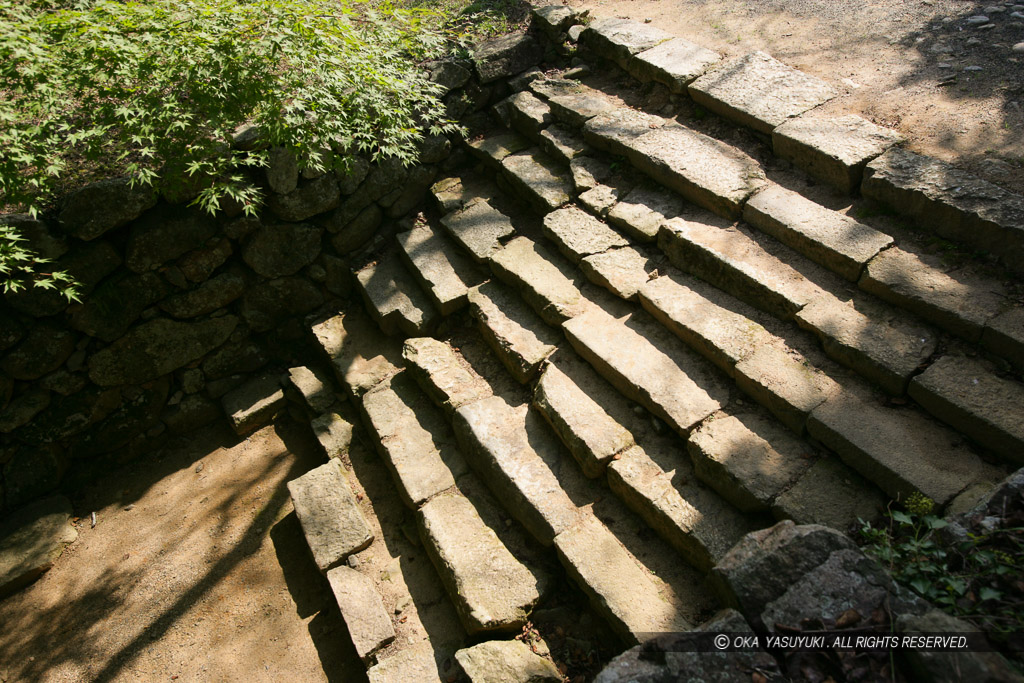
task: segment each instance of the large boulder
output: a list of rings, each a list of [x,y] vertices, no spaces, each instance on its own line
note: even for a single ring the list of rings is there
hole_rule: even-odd
[[[303,183],[287,194],[272,194],[268,201],[268,207],[280,219],[286,221],[302,221],[337,207],[341,198],[341,194],[338,181],[333,174],[325,174],[317,178]]]
[[[66,233],[83,240],[92,240],[111,230],[122,226],[137,218],[146,210],[154,206],[157,200],[156,193],[152,187],[138,184],[131,188],[130,178],[120,177],[101,181],[87,185],[72,193],[65,199],[58,215],[58,220]]]
[[[481,83],[488,83],[503,78],[515,75],[538,63],[543,56],[543,48],[533,37],[523,34],[510,34],[487,41],[480,45],[473,54],[473,61]]]
[[[148,272],[140,274],[125,273],[105,281],[79,306],[74,306],[69,310],[71,327],[91,336],[110,342],[122,336],[132,323],[140,317],[143,311],[167,295],[169,287],[157,273]]]
[[[272,278],[292,275],[314,261],[320,252],[322,229],[308,224],[282,224],[264,225],[248,240],[242,251],[243,260],[257,273],[263,277]]]

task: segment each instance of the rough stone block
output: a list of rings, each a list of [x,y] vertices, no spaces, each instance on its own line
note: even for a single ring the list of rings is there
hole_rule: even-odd
[[[389,657],[381,659],[377,664],[369,668],[366,673],[370,683],[394,683],[398,681],[413,681],[427,683],[442,683],[443,679],[438,672],[438,667],[435,660],[434,649],[429,641],[423,641],[402,649]]]
[[[631,56],[671,40],[676,36],[648,24],[617,18],[600,18],[592,21],[582,33],[580,39],[598,56],[614,61],[625,69]]]
[[[571,279],[571,269],[560,263],[542,246],[525,237],[516,237],[507,243],[504,248],[492,254],[490,260],[492,268],[501,280],[517,288],[530,306],[550,325],[556,326],[580,313],[584,307],[585,301]]]
[[[406,340],[403,352],[407,367],[424,391],[435,404],[443,408],[450,417],[459,407],[490,396],[492,392],[490,387],[465,361],[460,358],[449,344],[429,338],[413,338]]]
[[[347,453],[352,441],[353,425],[335,412],[330,411],[313,419],[310,424],[315,436],[323,451],[328,458],[340,457]]]
[[[485,200],[479,200],[469,204],[457,212],[448,214],[441,219],[442,224],[456,241],[468,251],[478,262],[483,262],[494,252],[501,248],[500,240],[513,235],[515,231],[508,217],[494,208]]]
[[[667,86],[673,93],[685,94],[687,85],[696,79],[722,58],[718,53],[677,37],[673,38],[657,46],[639,53],[629,59],[625,67],[634,77],[643,82],[657,81]]]
[[[524,384],[529,383],[538,371],[543,360],[553,352],[561,340],[557,332],[549,327],[512,291],[495,282],[490,282],[469,291],[470,312],[478,321],[481,333],[503,364],[516,380]]]
[[[509,34],[482,43],[473,53],[473,61],[481,83],[485,84],[503,78],[515,75],[538,63],[543,55],[543,50],[533,37],[523,34]]]
[[[288,378],[291,385],[302,397],[303,402],[314,414],[319,414],[328,410],[337,400],[332,382],[321,377],[317,371],[305,366],[299,366],[288,369]]]
[[[339,566],[327,572],[327,578],[348,630],[349,635],[359,657],[366,663],[379,650],[395,639],[395,629],[372,580],[357,571],[346,566]]]
[[[589,119],[617,107],[616,103],[607,96],[598,91],[582,86],[579,93],[558,95],[550,98],[549,102],[553,116],[558,120],[572,127],[581,128]]]
[[[398,255],[393,253],[385,256],[375,263],[355,273],[357,285],[369,311],[386,334],[395,335],[418,336],[432,328],[437,319],[437,313],[432,304],[400,261]]]
[[[1019,308],[1008,309],[988,320],[982,333],[981,344],[987,349],[1006,359],[1019,369],[1024,369],[1024,308]]]
[[[549,213],[544,219],[544,234],[555,243],[563,254],[575,263],[579,263],[583,257],[604,252],[614,247],[627,247],[629,242],[603,222],[574,205],[570,205]]]
[[[222,405],[236,433],[240,435],[248,434],[272,420],[277,413],[284,409],[286,402],[280,379],[277,375],[267,375],[250,381],[238,388],[225,394],[222,400]]]
[[[632,238],[645,242],[656,242],[661,223],[677,216],[684,206],[684,200],[679,196],[652,183],[642,184],[631,191],[608,212],[608,222],[625,230]]]
[[[445,237],[431,225],[422,225],[397,236],[401,255],[406,262],[412,275],[443,316],[447,316],[466,305],[468,287],[477,285],[485,279],[485,274],[478,268]]]
[[[573,189],[564,172],[553,159],[538,151],[518,153],[505,157],[501,163],[503,175],[518,193],[522,196],[540,213],[551,211],[571,201]]]
[[[510,113],[510,119],[513,126],[520,132],[532,138],[536,138],[545,127],[552,122],[553,118],[550,106],[531,93],[523,91],[514,94],[509,97]]]
[[[847,533],[860,520],[871,521],[877,518],[885,508],[886,498],[879,489],[835,457],[822,457],[816,461],[790,488],[775,499],[772,510],[776,518],[792,520],[798,524],[819,524]]]
[[[554,124],[540,132],[540,144],[543,151],[551,157],[566,164],[570,163],[575,157],[586,155],[590,148],[576,133],[558,124]]]
[[[553,662],[534,653],[529,645],[517,640],[509,641],[490,641],[460,650],[455,653],[455,658],[471,683],[489,683],[500,680],[509,683],[561,683],[563,677]],[[555,7],[571,12],[568,8],[560,6]]]
[[[584,141],[598,149],[613,154],[627,156],[635,140],[643,135],[666,125],[667,121],[663,118],[627,108],[619,108],[594,117],[588,121],[584,127]]]
[[[775,344],[761,347],[739,362],[735,367],[737,385],[746,393],[771,411],[780,421],[797,434],[802,434],[809,414],[817,407],[840,391],[839,385],[826,375],[815,368],[797,352]]]
[[[529,140],[518,133],[509,131],[509,132],[494,133],[467,142],[468,148],[473,155],[497,169],[506,157],[529,148],[531,144]]]
[[[640,251],[631,247],[611,249],[606,252],[585,257],[580,263],[581,269],[591,282],[606,289],[622,299],[635,300],[639,291],[644,287],[657,267],[655,259],[650,258]]]
[[[346,313],[332,317],[317,324],[312,327],[313,336],[331,364],[339,383],[357,398],[371,387],[398,371],[401,365],[401,347],[399,342],[384,335],[358,307],[354,307]]]

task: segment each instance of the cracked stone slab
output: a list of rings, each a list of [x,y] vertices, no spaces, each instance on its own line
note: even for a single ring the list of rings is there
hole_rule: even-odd
[[[580,128],[590,119],[617,107],[617,103],[599,91],[583,86],[581,92],[554,96],[549,99],[552,115],[558,120],[575,128]]]
[[[895,243],[893,238],[861,223],[850,217],[831,210],[777,184],[771,183],[748,200],[743,209],[743,220],[852,282],[857,281],[867,263],[882,250]]]
[[[390,617],[384,607],[382,600],[371,579],[357,571],[346,566],[339,566],[327,572],[327,578],[352,642],[359,657],[366,663],[377,652],[395,639],[396,633]]]
[[[892,147],[905,141],[904,136],[894,130],[884,128],[856,115],[849,115],[833,118],[805,115],[789,120],[772,131],[772,146],[775,154],[790,161],[813,177],[847,194],[851,194],[859,189],[866,164]]]
[[[584,257],[604,252],[614,247],[628,246],[628,241],[603,222],[576,206],[570,205],[547,214],[544,218],[544,234],[556,244],[561,252],[574,263],[579,263]]]
[[[435,404],[443,408],[450,417],[459,407],[492,395],[492,390],[485,380],[475,373],[469,365],[458,357],[455,350],[447,343],[426,337],[407,339],[403,350],[403,356],[409,371],[416,379],[424,391]]]
[[[556,348],[561,338],[555,330],[545,324],[541,318],[514,292],[500,284],[493,281],[469,290],[470,313],[477,319],[482,336],[514,378],[522,384],[529,383],[539,370],[541,364]]]
[[[613,249],[583,258],[580,263],[580,268],[591,282],[606,289],[622,299],[634,300],[656,270],[658,261],[631,247]]]
[[[401,255],[413,276],[436,307],[442,316],[447,316],[466,305],[468,288],[476,285],[486,279],[485,274],[438,230],[428,224],[415,227],[411,230],[397,235]]]
[[[820,79],[792,68],[762,52],[757,51],[722,64],[690,84],[688,89],[694,101],[723,116],[763,133],[770,134],[774,128],[797,116],[834,98],[838,93],[833,87]]]
[[[776,518],[793,520],[796,524],[820,524],[844,532],[860,520],[871,521],[877,518],[885,508],[886,499],[878,487],[866,480],[836,457],[821,457],[789,488],[775,499],[772,510]]]
[[[735,378],[739,388],[769,410],[785,425],[797,434],[803,434],[808,416],[817,407],[840,392],[840,385],[812,365],[797,352],[778,345],[773,344],[760,347],[737,364],[735,370]]]
[[[457,212],[448,214],[441,219],[442,224],[456,241],[468,251],[479,262],[485,262],[490,255],[501,248],[501,240],[516,233],[508,216],[493,208],[486,200],[481,199],[469,204]]]
[[[522,196],[539,212],[544,213],[554,210],[571,201],[574,189],[572,184],[556,161],[541,152],[524,152],[507,156],[501,163],[503,175],[518,193]]]
[[[396,254],[388,254],[375,263],[355,273],[357,284],[369,311],[386,334],[393,335],[402,334],[415,337],[432,328],[437,318],[436,310]]]
[[[1014,380],[997,376],[980,362],[968,357],[951,355],[942,357],[910,382],[908,394],[930,413],[1009,461],[1019,465],[1024,463],[1024,386]]]
[[[608,221],[614,225],[623,229],[633,238],[645,242],[656,242],[661,223],[678,215],[684,207],[684,200],[674,193],[653,183],[644,183],[633,189],[608,212]]]
[[[339,459],[331,459],[326,463],[289,482],[287,486],[309,547],[320,570],[325,572],[344,561],[351,555],[369,546],[374,537],[356,500]]]
[[[221,401],[222,406],[237,435],[246,435],[272,420],[286,406],[286,400],[280,379],[277,375],[270,374],[253,379],[236,389],[225,394]]]
[[[580,36],[580,40],[599,56],[614,61],[625,69],[631,56],[659,45],[676,37],[672,34],[648,24],[617,18],[599,18],[591,22]]]
[[[572,280],[570,269],[561,263],[542,246],[525,237],[517,237],[506,244],[504,248],[492,255],[490,259],[493,270],[499,279],[517,288],[529,305],[550,325],[557,326],[580,313],[586,302]]]
[[[686,94],[687,85],[703,74],[711,67],[721,60],[721,55],[713,51],[678,37],[674,37],[654,47],[636,54],[629,59],[625,66],[629,73],[642,82],[656,81],[666,85],[673,93]]]

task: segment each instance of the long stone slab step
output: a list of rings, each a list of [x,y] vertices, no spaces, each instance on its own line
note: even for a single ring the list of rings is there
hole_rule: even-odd
[[[501,248],[501,240],[509,237],[516,232],[508,216],[493,208],[485,198],[467,201],[463,208],[446,215],[441,219],[441,223],[453,238],[479,262],[483,263],[495,251]]]
[[[496,170],[500,170],[501,164],[506,157],[527,149],[531,146],[530,140],[524,136],[514,131],[502,131],[488,134],[467,142],[467,147],[471,154]]]
[[[793,191],[772,183],[753,196],[744,206],[743,217],[745,221],[848,280],[856,282],[868,262],[883,249],[893,244],[893,238],[844,215],[826,208]]]
[[[317,344],[322,350],[330,363],[338,382],[357,398],[380,382],[398,371],[402,366],[401,345],[395,338],[384,335],[359,307],[352,307],[344,313],[334,316],[314,325],[312,331]]]
[[[636,141],[640,136],[670,124],[665,118],[628,108],[619,108],[594,117],[585,124],[583,132],[585,142],[600,150],[616,155],[629,156]]]
[[[820,79],[792,68],[762,52],[756,51],[739,58],[722,63],[689,85],[688,90],[694,101],[722,116],[766,134],[771,134],[772,130],[786,121],[826,102],[838,94],[834,88]]]
[[[502,175],[509,183],[515,192],[528,201],[537,212],[544,213],[556,209],[572,200],[574,193],[573,184],[556,161],[539,150],[529,150],[505,157],[501,163]]]
[[[577,92],[554,95],[549,100],[553,116],[562,123],[575,128],[580,128],[591,118],[617,107],[617,103],[602,92],[581,85]]]
[[[909,395],[932,414],[1010,462],[1024,465],[1024,386],[1014,380],[997,376],[982,363],[972,358],[951,355],[941,358],[910,382]]]
[[[449,418],[462,406],[492,395],[491,387],[466,363],[459,358],[455,351],[448,343],[427,337],[406,339],[403,351],[403,355],[408,370],[419,384],[421,388],[435,404],[444,409]]]
[[[384,607],[381,597],[370,578],[347,566],[338,566],[327,572],[327,578],[354,647],[358,655],[366,664],[376,652],[394,640],[396,636],[394,625]]]
[[[338,565],[351,555],[369,546],[374,537],[356,500],[339,459],[334,458],[324,464],[289,482],[287,486],[298,518],[317,566],[324,572]]]
[[[835,456],[822,456],[787,490],[775,498],[772,511],[777,520],[793,520],[797,524],[816,524],[828,526],[840,531],[848,532],[861,526],[860,521],[872,521],[880,517],[886,509],[887,498],[877,486],[863,477]]]
[[[491,266],[498,278],[517,289],[526,301],[549,325],[556,326],[580,313],[587,303],[572,280],[572,271],[568,265],[563,263],[543,246],[525,237],[516,237],[507,243],[504,248],[492,254],[490,258]]]
[[[554,121],[551,108],[548,104],[531,93],[526,91],[521,91],[508,97],[510,122],[515,129],[524,135],[534,140],[539,140],[540,131]]]
[[[605,252],[585,257],[580,261],[580,268],[590,282],[601,287],[626,300],[636,300],[639,292],[651,278],[667,261],[662,253],[651,254],[647,249],[641,248],[626,247],[611,249]]]
[[[688,630],[691,626],[676,607],[663,598],[649,573],[636,562],[608,529],[594,515],[588,514],[575,525],[559,534],[554,541],[560,559],[571,578],[589,598],[595,610],[604,616],[622,639],[631,645],[646,640],[650,634]]]
[[[403,370],[362,395],[361,409],[374,444],[391,471],[400,494],[406,505],[414,510],[434,496],[455,486],[455,479],[469,470],[459,453],[442,412],[429,402],[408,372]]]
[[[556,440],[547,431],[542,418],[526,406],[512,407],[500,397],[493,396],[462,407],[455,414],[454,427],[460,443],[475,470],[506,507],[541,544],[550,546],[558,534],[574,526],[579,519],[579,511],[560,484],[556,474],[565,461],[565,456]]]
[[[427,683],[442,683],[443,679],[439,673],[435,657],[434,649],[429,641],[422,641],[413,645],[406,647],[386,658],[382,659],[376,664],[367,670],[368,683],[394,683],[398,681],[413,681]]]
[[[984,481],[994,481],[997,475],[992,467],[986,464],[951,430],[930,420],[912,408],[895,409],[883,407],[859,397],[848,391],[841,391],[813,411],[807,424],[809,434],[842,458],[845,462],[877,485],[891,497],[902,500],[918,491],[942,506],[971,484]]]
[[[668,423],[674,430],[685,436],[691,428],[720,407],[728,399],[728,388],[709,366],[652,320],[645,320],[639,312],[622,321],[596,306],[562,325],[567,337],[579,354],[624,395],[637,402]]]
[[[430,330],[437,321],[437,311],[396,254],[389,253],[376,262],[355,273],[357,285],[368,310],[386,334],[393,335],[418,336]]]
[[[822,294],[822,290],[798,272],[775,256],[769,253],[739,227],[723,227],[710,221],[675,218],[662,224],[658,244],[676,267],[700,278],[750,304],[782,319],[791,319],[800,309]]]
[[[626,70],[638,80],[645,82],[655,81],[665,85],[675,94],[685,94],[687,86],[722,59],[718,53],[678,37],[674,37],[656,46],[633,55],[625,65]]]
[[[405,261],[409,270],[442,316],[447,316],[466,305],[468,288],[486,280],[486,274],[436,229],[428,223],[398,235],[399,253]]]
[[[668,32],[649,24],[609,17],[604,17],[591,21],[580,35],[580,41],[600,57],[614,61],[625,70],[630,58],[634,55],[672,40],[675,36]]]
[[[608,222],[623,230],[632,238],[644,242],[656,242],[661,223],[668,219],[676,217],[684,207],[685,201],[674,193],[652,182],[645,182],[634,188],[611,208],[607,216]]]
[[[517,381],[524,384],[530,382],[537,373],[543,361],[554,352],[562,337],[544,322],[515,292],[500,283],[492,281],[469,290],[470,312],[477,321],[481,334],[503,364]]]
[[[1005,266],[1018,274],[1024,273],[1024,196],[1012,193],[998,186],[959,170],[944,162],[894,147],[867,165],[861,190],[865,196],[890,206],[902,214],[914,218],[923,228],[934,231],[940,236],[995,254]]]
[[[713,491],[695,484],[692,469],[686,459],[677,459],[674,470],[666,471],[660,466],[640,446],[634,446],[609,463],[607,470],[609,486],[617,497],[647,522],[650,527],[677,550],[692,566],[706,573],[731,547],[756,526],[735,507]]]
[[[558,124],[554,124],[541,131],[539,135],[541,148],[548,156],[569,165],[576,157],[584,156],[589,153],[590,149],[578,132]]]
[[[518,561],[480,517],[470,500],[454,491],[439,495],[423,505],[417,515],[424,544],[468,633],[472,635],[486,632],[519,630],[525,624],[540,595],[536,577]]]
[[[579,263],[584,257],[605,252],[612,248],[628,246],[629,242],[605,223],[587,212],[574,205],[568,205],[546,215],[543,223],[545,236],[554,242],[564,256],[575,263]]]
[[[519,640],[492,640],[459,650],[455,654],[455,658],[470,683],[490,683],[497,678],[513,682],[524,681],[531,683],[562,683],[564,678],[554,663],[534,652],[531,646]]]

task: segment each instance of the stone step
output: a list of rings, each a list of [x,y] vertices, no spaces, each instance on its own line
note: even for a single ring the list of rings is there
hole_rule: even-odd
[[[986,324],[1003,310],[1006,292],[1000,283],[962,272],[949,272],[938,257],[917,254],[894,247],[884,251],[870,261],[859,283],[861,289],[913,312],[932,323],[969,341],[977,342],[981,337]]]
[[[394,626],[371,579],[359,572],[346,566],[338,566],[327,572],[327,578],[354,647],[359,657],[366,663],[381,649],[394,640],[396,636]]]
[[[675,218],[663,223],[658,242],[659,246],[677,267],[750,304],[782,319],[790,319],[802,308],[823,293],[820,288],[791,267],[767,251],[738,226],[723,226],[712,220],[687,220]]]
[[[646,182],[639,185],[622,198],[612,207],[607,216],[608,222],[623,230],[632,238],[644,242],[656,242],[661,223],[667,219],[676,217],[682,210],[685,203],[683,199],[674,193],[652,182]]]
[[[1014,307],[1006,310],[987,321],[982,334],[981,343],[983,347],[1006,359],[1019,370],[1024,370],[1024,307]]]
[[[796,323],[817,335],[827,355],[838,362],[854,370],[892,395],[904,395],[911,376],[930,358],[937,348],[938,338],[936,331],[911,319],[904,311],[885,310],[879,305],[871,305],[866,302],[845,302],[825,293],[796,313]]]
[[[752,197],[744,206],[743,217],[745,221],[848,280],[856,283],[867,263],[882,250],[893,244],[893,239],[847,216],[831,210],[777,184],[771,183]]]
[[[509,131],[491,133],[468,141],[467,146],[470,153],[496,170],[500,170],[503,160],[509,156],[527,149],[531,146],[530,140],[517,132]]]
[[[423,505],[417,515],[424,544],[468,633],[472,636],[481,633],[499,631],[516,631],[523,627],[540,596],[536,578],[509,551],[494,532],[482,520],[470,500],[460,493],[453,491],[439,495]]]
[[[494,252],[501,248],[501,240],[509,237],[516,232],[507,216],[492,207],[486,199],[475,199],[467,202],[462,209],[446,215],[441,219],[441,223],[453,238],[479,262],[484,262]]]
[[[506,156],[501,162],[502,177],[506,179],[516,193],[524,198],[537,212],[544,213],[556,209],[572,200],[574,193],[574,187],[556,160],[537,150],[530,150]]]
[[[585,142],[600,150],[619,156],[629,156],[636,140],[645,134],[663,127],[669,123],[665,118],[626,108],[618,108],[590,119],[584,127],[583,133]]]
[[[403,354],[408,371],[416,380],[424,392],[435,404],[444,409],[449,418],[462,406],[492,395],[491,387],[466,363],[459,358],[455,351],[448,343],[426,337],[406,339]]]
[[[413,681],[427,683],[442,683],[443,679],[439,673],[433,647],[429,641],[422,641],[406,647],[383,659],[366,671],[369,683],[394,683],[398,681]]]
[[[615,62],[625,70],[632,56],[667,42],[675,38],[672,34],[648,24],[619,18],[597,18],[590,23],[580,36],[580,41],[597,55]]]
[[[930,413],[1010,462],[1024,465],[1024,386],[1011,379],[1000,377],[979,361],[968,357],[950,355],[941,358],[910,382],[909,395]]]
[[[550,659],[546,659],[533,651],[530,645],[518,640],[489,641],[459,650],[455,654],[455,658],[470,683],[491,683],[496,680],[508,681],[512,683],[524,682],[533,683],[561,683],[564,679],[556,666]]]
[[[589,513],[575,525],[559,534],[554,540],[558,555],[570,577],[589,598],[595,610],[603,616],[623,640],[632,645],[641,642],[654,633],[688,630],[691,626],[675,606],[666,601],[659,593],[658,587],[645,569],[640,566],[607,528],[596,518]]]
[[[542,150],[550,157],[564,164],[570,164],[575,158],[587,155],[591,150],[577,131],[572,130],[559,124],[553,124],[540,132],[539,139]]]
[[[582,366],[573,367],[575,381],[555,364],[548,362],[534,390],[533,403],[574,457],[587,477],[595,478],[602,475],[608,462],[614,457],[634,445],[633,436],[601,407],[619,397],[607,395],[614,391],[595,375]]]
[[[351,555],[369,546],[374,537],[352,491],[341,462],[337,459],[331,459],[326,463],[289,482],[287,486],[298,518],[317,566],[324,572],[338,565]]]
[[[581,128],[589,119],[606,112],[619,106],[615,101],[600,91],[582,85],[573,92],[558,94],[550,97],[549,102],[553,116],[562,123],[574,128]]]
[[[355,273],[357,285],[371,315],[387,335],[419,336],[431,329],[437,320],[437,311],[396,254],[389,253],[376,262]]]
[[[654,274],[663,268],[666,260],[663,254],[651,255],[647,249],[626,247],[611,249],[605,252],[585,257],[580,261],[580,269],[592,283],[605,289],[625,300],[636,300],[640,292]]]
[[[447,316],[466,305],[468,288],[481,283],[486,279],[485,273],[433,226],[425,224],[398,235],[399,252],[414,277],[442,316]]]
[[[521,91],[508,97],[510,124],[519,132],[535,141],[539,141],[540,131],[553,122],[552,110],[548,104],[531,93],[526,91]]]
[[[1008,268],[1018,274],[1024,273],[1024,197],[964,172],[940,160],[915,154],[900,148],[892,148],[866,166],[862,188],[864,196],[886,204],[902,214],[914,218],[922,227],[943,237],[994,254]]]
[[[578,353],[624,395],[640,404],[666,422],[679,433],[685,436],[691,428],[722,406],[728,397],[728,387],[705,362],[642,313],[633,314],[624,319],[618,319],[596,306],[562,325],[567,337]]]
[[[820,79],[787,66],[763,52],[757,51],[721,64],[690,84],[688,90],[695,102],[724,117],[762,133],[771,134],[774,128],[799,115],[830,100],[838,94],[836,90]]]
[[[566,258],[578,264],[584,257],[605,252],[612,248],[628,246],[629,242],[606,224],[575,205],[568,205],[546,215],[543,223],[545,236],[552,241]]]
[[[721,60],[721,56],[717,53],[676,36],[656,46],[633,55],[624,67],[633,77],[642,82],[658,82],[667,86],[672,93],[685,94],[689,84],[702,75],[711,67]]]
[[[696,484],[692,468],[686,459],[674,456],[674,469],[665,472],[642,447],[635,446],[610,462],[607,469],[609,486],[617,497],[647,522],[650,527],[677,550],[691,565],[706,573],[731,547],[756,526],[739,512],[736,508],[714,492]]]
[[[548,252],[545,247],[525,237],[516,237],[490,256],[491,267],[499,279],[516,288],[529,305],[550,325],[557,326],[580,313],[586,302],[572,280],[573,274],[569,266]]]
[[[314,325],[312,329],[314,338],[328,360],[340,385],[348,389],[357,399],[367,390],[398,371],[402,365],[401,344],[395,339],[382,334],[380,330],[358,306],[352,306],[345,313],[334,316]]]
[[[470,312],[478,322],[478,327],[483,337],[502,363],[516,380],[524,384],[529,383],[538,372],[541,364],[555,349],[561,340],[561,336],[544,322],[516,293],[498,282],[492,281],[471,289],[469,294]]]
[[[876,484],[891,497],[902,500],[918,491],[943,506],[972,483],[995,480],[994,469],[987,465],[951,430],[930,420],[912,408],[886,408],[846,391],[841,391],[813,411],[807,424],[809,434],[838,455],[849,465]]]
[[[819,457],[789,488],[774,499],[772,511],[777,520],[793,520],[796,524],[815,524],[827,526],[845,532],[858,531],[864,521],[872,521],[880,517],[886,509],[887,498],[877,486],[864,478],[834,455]]]
[[[458,452],[443,413],[429,402],[408,372],[403,371],[384,381],[363,395],[361,405],[362,413],[375,446],[392,473],[400,495],[407,506],[416,509],[433,497],[455,486],[455,479],[469,470]]]
[[[512,407],[500,397],[493,396],[462,407],[455,413],[454,428],[458,439],[472,466],[506,508],[543,545],[550,546],[557,535],[575,525],[579,518],[579,510],[560,485],[556,474],[565,461],[565,456],[556,440],[548,433],[541,417],[529,410],[528,406]]]

